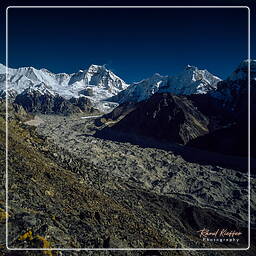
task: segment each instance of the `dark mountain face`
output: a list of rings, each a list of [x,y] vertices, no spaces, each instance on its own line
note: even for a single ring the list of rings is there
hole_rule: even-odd
[[[120,131],[126,134],[135,134],[153,138],[160,141],[171,142],[175,142],[205,150],[217,152],[229,155],[248,156],[248,80],[235,80],[237,81],[228,80],[220,82],[216,91],[208,94],[181,96],[176,96],[169,94],[155,94],[148,100],[138,103],[130,103],[122,104],[109,114],[105,115],[106,123],[112,125],[102,130],[102,133],[106,132],[109,133],[116,131]],[[252,79],[250,92],[251,104],[251,142],[255,139],[254,131],[256,130],[256,82]],[[256,152],[252,143],[251,154],[255,158]]]
[[[111,114],[105,116],[106,119],[111,119],[112,121],[116,121],[124,116],[120,121],[113,125],[111,129],[116,129],[125,132],[137,134],[163,140],[186,144],[191,140],[208,133],[209,132],[208,128],[209,120],[200,112],[197,109],[190,100],[183,96],[175,96],[168,93],[164,93],[162,94],[155,94],[149,99],[140,103],[134,104],[130,103],[118,106]]]
[[[209,94],[209,95],[215,99],[216,103],[217,104],[221,105],[222,108],[229,112],[231,116],[235,119],[239,121],[242,117],[243,119],[244,114],[248,113],[248,80],[244,80],[232,81],[227,80],[225,81],[221,81],[218,85],[218,86],[217,90]],[[251,95],[254,99],[256,85],[256,81],[255,80],[251,80]]]
[[[93,90],[91,88],[88,88],[84,89],[78,92],[81,94],[87,96],[95,96],[93,94]]]
[[[46,94],[42,94],[36,91],[26,91],[18,95],[17,95],[14,102],[22,106],[28,112],[32,113],[53,114],[64,114],[64,115],[77,113],[84,112],[92,112],[93,108],[89,99],[85,98],[78,98],[80,99],[72,98],[68,100],[58,95]]]
[[[196,104],[200,107],[200,111],[208,116],[213,115],[218,122],[219,126],[207,135],[194,140],[189,143],[190,146],[197,147],[205,150],[216,151],[222,153],[231,155],[248,156],[248,100],[249,96],[248,87],[248,80],[244,80],[230,81],[228,80],[220,82],[217,90],[209,95],[208,98],[212,98],[208,104],[204,104],[207,98],[203,95],[201,95],[201,100],[194,95],[190,96],[198,103]],[[251,138],[250,136],[251,142],[255,141],[256,122],[255,124],[256,116],[256,81],[251,79],[250,86],[250,102]],[[256,151],[253,143],[251,144],[251,156],[256,157]]]
[[[83,97],[75,98],[74,97],[69,100],[70,103],[77,107],[84,112],[93,112],[93,109],[91,101],[87,98]]]

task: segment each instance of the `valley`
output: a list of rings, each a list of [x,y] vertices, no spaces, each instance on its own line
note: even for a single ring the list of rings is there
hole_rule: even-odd
[[[156,74],[151,77],[129,85],[104,66],[92,65],[87,69],[73,74],[54,74],[44,69],[37,70],[31,67],[10,70],[9,76],[2,75],[0,96],[9,96],[8,108],[8,216],[5,212],[4,201],[5,183],[1,184],[0,205],[1,213],[0,224],[3,229],[8,217],[8,245],[12,248],[186,248],[247,248],[248,238],[248,134],[248,80],[245,59],[226,80],[222,80],[208,72],[189,65],[177,76],[163,76]],[[198,235],[199,231],[206,228],[211,230],[226,229],[240,232],[242,236],[237,241],[225,242],[221,241],[209,242]],[[250,232],[256,234],[256,201],[255,152],[252,147],[251,170]],[[4,167],[5,143],[5,100],[1,99],[0,119],[1,151],[2,167]],[[255,100],[255,61],[252,61],[251,96]],[[173,255],[210,255],[206,252],[200,252],[173,251]],[[46,250],[42,254],[53,255],[69,255],[69,253]],[[213,251],[211,255],[236,255],[231,251]],[[255,255],[256,247],[252,248],[237,255]],[[4,234],[0,234],[0,246],[4,247]],[[6,79],[10,86],[9,91],[4,87]],[[1,173],[4,178],[5,169],[1,167]],[[149,255],[138,251],[136,255]],[[166,255],[158,250],[156,255]],[[253,119],[255,112],[253,107],[251,113]],[[29,251],[24,255],[35,255]],[[250,128],[255,131],[255,123]],[[5,255],[10,255],[3,249]]]
[[[151,146],[142,147],[138,145],[127,142],[121,142],[103,139],[93,136],[97,129],[94,124],[94,120],[81,118],[76,116],[72,117],[50,116],[39,116],[44,122],[37,127],[36,131],[47,139],[70,153],[72,159],[80,159],[80,161],[94,165],[97,169],[99,174],[100,186],[103,190],[108,178],[111,179],[117,178],[134,185],[158,194],[164,195],[190,203],[197,206],[209,208],[219,212],[221,214],[224,210],[232,218],[246,222],[248,209],[247,198],[248,193],[247,166],[243,166],[243,173],[230,168],[221,167],[222,163],[238,160],[218,156],[220,166],[212,165],[201,165],[194,162],[187,161],[182,157],[185,152],[191,155],[195,154],[193,148],[188,149],[177,144],[170,145],[168,150],[159,149]],[[208,153],[209,160],[217,156],[213,153]],[[200,157],[204,156],[203,152],[199,151]],[[252,183],[253,190],[256,184]],[[61,157],[61,151],[57,157]],[[89,172],[83,175],[90,175]]]
[[[84,119],[82,115],[65,116],[53,115],[40,115],[32,120],[41,120],[40,124],[26,123],[32,117],[18,114],[10,115],[9,131],[9,246],[14,247],[45,247],[42,241],[46,240],[50,247],[122,248],[127,247],[144,248],[202,247],[213,246],[212,243],[202,242],[197,232],[204,227],[214,229],[223,227],[241,231],[243,235],[239,243],[215,243],[214,246],[227,248],[231,246],[246,247],[247,233],[247,175],[234,170],[216,166],[204,165],[189,162],[171,151],[100,139],[93,136],[95,131],[94,118]],[[1,155],[4,151],[4,127],[1,118]],[[216,251],[211,255],[234,255],[234,253]],[[29,239],[21,238],[31,230],[34,238]],[[184,252],[174,251],[172,255],[188,255]],[[1,210],[3,201],[4,190],[2,185],[1,190]],[[254,194],[256,184],[253,177],[251,185]],[[189,255],[208,255],[207,252],[193,253]],[[252,196],[252,211],[255,212],[255,202]],[[254,249],[242,255],[254,255]],[[48,251],[48,255],[58,255],[58,252]],[[254,233],[255,221],[252,217],[252,231]],[[0,225],[4,228],[4,221],[1,219]],[[24,255],[34,255],[31,251]],[[138,251],[136,255],[144,255]],[[18,122],[17,115],[21,118]],[[78,255],[75,251],[72,255]]]

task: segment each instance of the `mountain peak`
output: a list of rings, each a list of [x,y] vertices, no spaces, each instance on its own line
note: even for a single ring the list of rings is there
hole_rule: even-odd
[[[167,78],[167,76],[163,76],[158,73],[154,73],[152,76],[146,79],[143,80],[148,81],[157,81],[162,80],[166,78]]]
[[[164,77],[158,73],[154,73],[152,76],[152,78],[155,77],[161,77],[159,78]]]
[[[254,59],[246,59],[242,61],[239,65],[239,67],[244,66],[248,66],[249,62],[250,62],[251,67],[252,65],[256,65],[256,60]]]
[[[195,66],[189,65],[190,64],[186,65],[185,70],[195,71],[199,69]]]
[[[255,80],[256,78],[256,60],[250,59],[252,60],[246,59],[241,62],[235,70],[227,79],[228,80],[232,81],[239,80],[243,80],[248,79],[248,74],[249,62],[250,64],[250,69],[251,79]]]
[[[40,70],[44,72],[51,73],[52,73],[52,72],[45,68],[41,68]]]
[[[207,92],[216,88],[217,84],[221,79],[213,75],[206,70],[201,70],[194,66],[188,65],[184,71],[175,76],[163,76],[157,73],[150,77],[139,82],[131,84],[126,90],[122,91],[116,96],[113,97],[112,100],[122,103],[130,101],[133,102],[139,102],[145,100],[149,98],[154,94],[158,92],[160,93],[165,92],[179,95],[202,94],[206,94]]]
[[[93,72],[93,73],[101,71],[106,71],[107,70],[104,64],[102,67],[101,65],[91,64],[88,69],[88,72]]]

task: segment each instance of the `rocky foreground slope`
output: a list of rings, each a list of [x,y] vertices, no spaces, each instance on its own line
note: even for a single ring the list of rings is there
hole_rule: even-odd
[[[98,248],[129,247],[135,248],[198,247],[220,246],[225,248],[234,247],[247,247],[247,223],[246,214],[247,180],[245,174],[224,168],[209,166],[203,166],[187,162],[173,152],[147,148],[143,149],[129,143],[121,144],[92,137],[93,122],[75,117],[69,117],[43,116],[44,123],[36,129],[25,124],[31,117],[20,108],[10,110],[9,135],[9,242],[9,247],[27,248],[32,247],[44,248],[53,247],[83,247]],[[214,243],[203,242],[196,232],[203,227],[235,229],[244,233],[239,243]],[[1,111],[0,145],[2,166],[4,168],[5,138],[5,130],[4,115]],[[1,182],[1,213],[0,224],[3,231],[5,225],[4,190],[4,182]],[[170,255],[209,255],[208,252],[200,252],[173,251]],[[141,255],[165,255],[165,253],[140,251],[131,253]],[[15,252],[15,255],[41,255],[39,252]],[[252,245],[251,251],[244,251],[237,255],[254,255],[255,249]],[[88,255],[82,252],[62,252],[62,255]],[[234,252],[216,252],[210,255],[234,255]],[[58,255],[58,252],[47,250],[41,253],[47,255]],[[1,247],[4,248],[5,233],[1,232]],[[10,255],[14,253],[1,249],[3,255]],[[117,254],[112,251],[104,254]],[[255,189],[254,179],[251,187]],[[251,230],[254,234],[254,223]],[[3,176],[4,169],[0,168]]]

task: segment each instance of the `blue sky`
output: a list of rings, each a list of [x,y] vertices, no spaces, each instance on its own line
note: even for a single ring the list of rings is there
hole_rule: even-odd
[[[137,81],[150,76],[156,72],[166,76],[178,73],[188,64],[207,69],[222,78],[226,78],[243,59],[247,58],[247,9],[9,9],[9,67],[32,66],[39,68],[46,68],[54,72],[74,73],[80,69],[85,69],[91,64],[104,64],[127,82]]]

